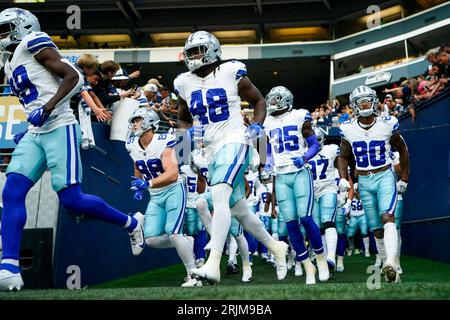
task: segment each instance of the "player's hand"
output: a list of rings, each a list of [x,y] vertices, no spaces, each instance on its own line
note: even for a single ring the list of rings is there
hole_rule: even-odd
[[[131,178],[132,180],[130,189],[134,191],[141,191],[147,189],[149,186],[150,185],[148,181],[132,176]]]
[[[341,178],[339,182],[339,188],[340,192],[347,192],[350,187],[350,183],[346,180],[347,179]]]
[[[254,140],[261,137],[264,134],[263,125],[259,123],[255,122],[246,128],[245,133],[245,137],[250,140]]]
[[[134,200],[139,201],[141,201],[143,198],[143,190],[137,190],[134,194]]]
[[[27,121],[31,124],[36,127],[41,127],[48,118],[50,115],[50,113],[45,112],[44,107],[40,107],[38,108],[33,110],[29,115],[27,119]]]
[[[408,183],[402,180],[399,180],[397,183],[397,190],[399,194],[404,194],[406,192]]]
[[[298,168],[302,168],[305,164],[307,162],[305,158],[303,157],[295,157],[290,159],[294,160],[293,161],[294,165]]]
[[[276,209],[273,209],[271,214],[271,218],[276,219],[278,217],[278,213],[277,213]]]
[[[349,199],[348,198],[345,204],[342,208],[342,214],[348,217],[349,217],[351,204],[351,200]]]
[[[13,138],[14,143],[17,145],[19,142],[24,136],[28,131],[28,128],[27,130],[20,132],[14,135]]]

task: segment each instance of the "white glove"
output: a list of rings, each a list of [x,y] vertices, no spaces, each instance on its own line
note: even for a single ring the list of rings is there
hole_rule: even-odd
[[[341,178],[339,182],[339,188],[340,192],[344,192],[348,191],[349,187],[350,189],[350,184],[346,179],[342,178]]]
[[[404,181],[400,180],[397,183],[397,190],[399,194],[404,194],[406,192],[408,183]]]
[[[346,216],[350,213],[351,200],[349,199],[348,198],[345,204],[342,208],[342,214]]]

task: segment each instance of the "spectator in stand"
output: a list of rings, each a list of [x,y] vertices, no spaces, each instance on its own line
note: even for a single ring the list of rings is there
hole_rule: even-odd
[[[437,57],[437,53],[438,53],[435,49],[431,49],[427,51],[426,58],[432,65],[438,62]]]
[[[340,103],[337,99],[333,99],[331,104],[329,100],[327,100],[327,105],[331,112],[331,116],[333,117],[337,115],[337,113],[341,113],[341,107]]]
[[[100,67],[100,71],[102,78],[96,86],[93,86],[94,93],[97,95],[103,105],[109,108],[115,102],[120,101],[120,99],[133,96],[134,91],[130,90],[121,91],[120,93],[114,88],[111,82],[112,79],[120,68],[120,65],[113,61],[109,60],[102,63]]]
[[[351,117],[349,111],[349,107],[350,106],[346,105],[342,107],[342,112],[338,120],[340,124],[346,121],[351,120]]]
[[[112,119],[112,115],[103,105],[99,99],[93,91],[88,78],[94,74],[98,67],[98,60],[91,54],[82,54],[77,62],[75,66],[82,74],[84,78],[84,85],[79,95],[74,95],[71,99],[71,107],[73,111],[78,120],[79,114],[79,110],[78,105],[81,101],[81,105],[85,111],[86,110],[87,114],[91,114],[91,111],[95,116],[91,120],[102,122],[106,122]]]
[[[164,87],[163,86],[156,78],[151,78],[147,83],[149,84],[153,84],[157,86],[158,87],[158,91],[157,95],[154,102],[161,103],[163,99],[160,94],[159,91],[160,90]]]
[[[449,54],[444,51],[440,51],[437,56],[437,58],[439,65],[440,74],[439,81],[444,87],[448,85],[450,78],[449,58]]]
[[[169,118],[162,112],[160,103],[154,101],[158,92],[158,86],[152,83],[147,83],[142,89],[142,94],[138,99],[139,103],[139,107],[144,107],[153,110],[157,113],[161,120],[166,121],[169,125],[173,127],[176,125],[176,121]]]

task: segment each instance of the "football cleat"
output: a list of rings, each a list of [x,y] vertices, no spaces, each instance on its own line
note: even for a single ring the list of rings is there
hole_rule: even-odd
[[[336,272],[344,272],[344,266],[343,262],[344,258],[343,256],[338,256],[337,261]]]
[[[369,251],[365,251],[365,257],[370,257],[371,256]]]
[[[287,269],[286,256],[289,245],[282,241],[276,241],[276,242],[271,249],[271,250],[276,262],[276,271],[278,280],[284,280],[287,274]]]
[[[131,246],[133,255],[136,256],[140,254],[143,250],[145,245],[144,230],[143,231],[144,216],[141,212],[136,212],[133,216],[138,222],[134,230],[130,233],[129,232]]]
[[[234,274],[239,273],[240,269],[239,271],[239,267],[238,265],[233,263],[232,261],[228,261],[227,266],[227,274]]]
[[[221,277],[219,268],[214,268],[207,264],[209,263],[205,263],[205,265],[200,268],[192,269],[191,271],[193,276],[204,279],[209,283],[212,284],[216,284],[220,283],[220,279]]]
[[[316,275],[316,268],[311,262],[309,259],[306,259],[303,263],[305,270],[306,278],[306,282],[304,282],[308,285],[316,284],[315,273]]]
[[[325,257],[324,254],[316,254],[316,260],[319,276],[319,280],[323,282],[328,280],[330,276],[327,262]]]
[[[397,274],[396,269],[395,267],[389,264],[384,264],[382,268],[382,272],[384,275],[386,282],[390,283],[392,282],[396,282],[397,278]]]
[[[263,253],[262,252],[261,257],[263,261],[267,261],[269,258],[267,253]]]
[[[295,276],[302,276],[303,274],[302,265],[301,267],[301,262],[296,262],[295,267]]]
[[[180,286],[183,287],[200,287],[202,286],[202,282],[191,275],[188,275],[184,280],[186,281]]]
[[[252,279],[252,269],[250,268],[245,268],[243,265],[243,271],[242,282],[250,282]]]
[[[7,270],[0,270],[0,291],[10,291],[21,290],[24,285],[22,278],[20,273],[13,273]]]

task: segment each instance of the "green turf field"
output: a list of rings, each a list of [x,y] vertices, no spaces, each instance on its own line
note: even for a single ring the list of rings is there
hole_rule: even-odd
[[[244,285],[240,280],[241,274],[229,275],[225,274],[225,264],[223,264],[222,283],[216,286],[204,286],[200,288],[183,288],[179,287],[185,275],[184,266],[178,265],[153,271],[114,281],[109,282],[86,289],[78,290],[23,290],[19,292],[0,293],[0,299],[140,299],[276,299],[402,299],[450,299],[450,265],[433,261],[409,257],[402,257],[402,266],[404,271],[401,284],[385,284],[383,277],[380,290],[369,290],[366,285],[367,277],[366,270],[369,265],[373,264],[374,258],[365,258],[361,256],[354,256],[345,258],[345,272],[336,274],[326,283],[318,283],[312,286],[304,285],[305,277],[295,277],[292,269],[285,280],[279,282],[276,278],[275,269],[256,258],[253,268],[253,281]]]

